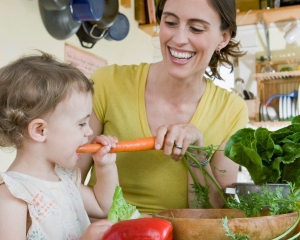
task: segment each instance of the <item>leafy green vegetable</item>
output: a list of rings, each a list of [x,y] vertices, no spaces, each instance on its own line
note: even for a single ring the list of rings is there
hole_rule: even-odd
[[[113,203],[111,207],[108,215],[108,219],[114,223],[116,223],[122,220],[141,218],[142,216],[136,208],[137,207],[132,205],[128,203],[127,203],[123,196],[122,189],[120,186],[116,186],[113,198]]]
[[[270,131],[266,128],[260,127],[255,130],[250,128],[246,128],[239,130],[233,135],[231,136],[226,145],[224,151],[224,155],[240,165],[244,166],[248,171],[255,184],[260,185],[267,183],[282,183],[286,181],[293,182],[297,187],[300,186],[300,116],[296,116],[293,120],[291,125],[285,127],[275,131]]]

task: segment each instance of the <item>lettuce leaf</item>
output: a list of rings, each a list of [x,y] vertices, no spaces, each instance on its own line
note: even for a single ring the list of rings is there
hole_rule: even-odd
[[[137,209],[136,206],[130,205],[132,204],[127,203],[123,196],[122,189],[120,186],[116,186],[113,198],[113,202],[108,215],[108,219],[114,223],[116,223],[123,220],[142,218],[142,216]]]

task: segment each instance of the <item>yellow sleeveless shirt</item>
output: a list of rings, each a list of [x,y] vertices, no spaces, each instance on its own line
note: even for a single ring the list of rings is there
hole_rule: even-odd
[[[126,65],[124,66],[112,65],[98,69],[93,75],[92,79],[95,83],[95,90],[93,102],[94,111],[100,122],[104,124],[104,130],[103,134],[115,136],[121,141],[152,136],[147,121],[145,106],[145,86],[149,68],[149,64],[143,63],[139,65]],[[150,214],[164,209],[181,208],[188,208],[188,191],[187,170],[185,166],[181,161],[176,162],[164,155],[162,151],[151,150],[147,151],[128,153],[117,153],[117,164],[120,182],[126,201],[136,206],[140,212]],[[242,98],[219,87],[215,86],[211,80],[207,78],[207,86],[205,92],[191,121],[203,133],[205,145],[219,145],[226,140],[239,129],[245,127],[248,122],[248,115],[246,105]],[[89,186],[93,186],[96,181],[94,171],[93,171],[89,182]]]

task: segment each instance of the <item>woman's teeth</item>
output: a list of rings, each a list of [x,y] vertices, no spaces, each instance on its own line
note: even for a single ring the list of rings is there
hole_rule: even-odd
[[[184,52],[186,53],[181,52],[177,52],[171,49],[170,48],[170,52],[173,57],[180,59],[188,59],[194,56],[196,54],[194,53],[188,53]]]

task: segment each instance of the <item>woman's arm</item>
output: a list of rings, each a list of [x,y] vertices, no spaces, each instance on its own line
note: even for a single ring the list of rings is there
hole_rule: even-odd
[[[27,213],[28,211],[27,204],[23,201],[13,196],[8,189],[5,184],[1,184],[0,187],[0,239],[11,240],[17,240],[15,239],[26,240],[27,224]]]

